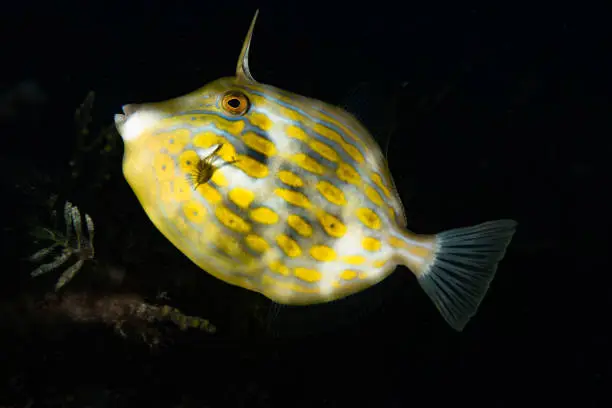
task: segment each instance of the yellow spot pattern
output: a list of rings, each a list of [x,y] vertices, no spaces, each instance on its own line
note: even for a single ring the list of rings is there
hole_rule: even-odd
[[[244,122],[240,121],[227,121],[225,126],[224,121],[219,121],[217,120],[216,124],[219,129],[224,130],[225,130],[235,136],[241,134],[244,129],[245,125]]]
[[[389,237],[389,239],[388,241],[391,246],[398,248],[403,248],[407,247],[407,244],[403,241],[395,237]]]
[[[381,176],[377,173],[373,172],[371,175],[371,177],[373,181],[383,192],[388,198],[391,198],[391,194],[390,190],[386,187],[382,180]]]
[[[312,269],[311,269],[299,267],[295,268],[294,272],[295,276],[302,280],[309,282],[316,282],[320,280],[322,276],[322,275],[319,271]]]
[[[293,187],[302,187],[304,183],[303,182],[301,178],[295,174],[289,171],[286,171],[282,170],[284,171],[279,171],[277,175],[279,178],[283,183]]]
[[[162,134],[156,136],[163,140],[162,146],[167,149],[168,153],[173,154],[177,154],[183,150],[185,146],[189,141],[190,137],[190,131],[186,129],[178,129],[173,131]]]
[[[368,208],[360,208],[356,210],[356,214],[360,221],[369,228],[377,230],[381,228],[381,220],[375,212]]]
[[[249,224],[237,215],[227,208],[222,206],[217,206],[215,213],[220,222],[228,228],[241,233],[248,233],[251,228]]]
[[[216,170],[215,170],[212,175],[211,179],[214,183],[220,187],[224,187],[228,185],[228,183],[227,179],[220,171]]]
[[[192,194],[192,189],[188,182],[186,178],[176,178],[173,183],[173,199],[178,201],[182,201],[189,200]]]
[[[291,227],[299,234],[306,237],[310,237],[313,232],[311,225],[301,217],[297,215],[292,214],[287,217],[287,224]]]
[[[358,265],[362,264],[366,262],[366,258],[362,256],[358,255],[350,255],[348,256],[344,256],[342,259],[344,262],[353,265]]]
[[[361,180],[359,175],[355,169],[351,166],[343,162],[338,165],[336,172],[338,178],[348,183],[355,185],[359,185]]]
[[[375,252],[373,251],[378,251],[381,247],[381,242],[378,240],[372,237],[366,237],[362,239],[362,246],[365,250]]]
[[[375,189],[370,186],[365,186],[365,192],[368,198],[375,204],[379,206],[383,206],[383,201],[380,195]]]
[[[268,208],[264,207],[258,207],[260,208],[253,209],[250,213],[250,217],[255,221],[259,223],[266,224],[273,224],[277,222],[279,218],[277,214],[272,210]]]
[[[208,184],[203,184],[198,186],[197,190],[199,194],[212,204],[216,204],[222,200],[222,196],[215,188]]]
[[[254,194],[252,191],[242,188],[238,187],[231,190],[228,195],[231,201],[239,207],[244,208],[248,208],[254,199]]]
[[[349,143],[353,143],[359,144],[364,147],[366,147],[365,143],[355,135],[342,123],[323,113],[317,113],[315,116],[328,122],[342,130],[351,140]],[[312,122],[311,120],[303,116],[293,109],[281,107],[278,112],[283,116],[295,122],[300,122],[310,126]],[[333,140],[338,139],[344,143],[345,143],[338,133],[322,126],[323,125],[317,125],[333,133],[325,136]],[[280,96],[279,99],[291,105],[295,103],[295,100],[289,95],[285,96]],[[267,90],[259,88],[259,90],[264,92]],[[260,102],[265,104],[265,100]],[[258,96],[256,100],[260,100]]]
[[[208,131],[197,134],[192,141],[193,145],[199,148],[206,149],[218,144],[222,144],[222,146],[216,154],[225,161],[230,162],[236,158],[236,153],[235,149],[231,143],[230,143],[224,138],[210,131]],[[235,122],[238,123],[243,123],[241,122]]]
[[[334,162],[338,162],[338,155],[335,150],[325,144],[320,142],[316,140],[310,140],[308,143],[309,147],[326,159]]]
[[[252,249],[258,252],[264,252],[269,248],[269,244],[261,237],[257,235],[251,234],[246,236],[245,241],[248,246]]]
[[[173,178],[175,174],[175,167],[173,159],[169,155],[163,154],[158,154],[154,156],[153,164],[156,176],[159,181],[164,181],[169,180]]]
[[[308,140],[308,137],[306,133],[300,128],[296,126],[291,125],[286,128],[286,133],[288,137],[294,138],[299,140],[304,141]]]
[[[338,238],[341,238],[346,232],[346,227],[339,219],[332,215],[322,211],[317,214],[320,223],[328,235]]]
[[[222,118],[216,115],[205,114],[201,114],[198,118],[204,123],[214,124],[219,130],[225,131],[235,136],[239,135],[244,129],[245,125],[242,121],[233,121]]]
[[[336,256],[335,251],[331,248],[327,246],[321,245],[315,245],[310,248],[310,253],[313,258],[319,261],[324,261],[326,262],[335,260]]]
[[[286,235],[282,234],[277,236],[276,241],[280,248],[284,251],[286,255],[292,257],[296,257],[301,255],[301,250],[298,244],[292,239]]]
[[[198,224],[202,222],[206,215],[206,208],[201,204],[195,201],[189,201],[183,205],[183,212],[186,218],[193,223]]]
[[[385,266],[387,262],[387,260],[377,260],[372,263],[373,266],[377,268],[381,268]]]
[[[229,256],[235,258],[244,258],[248,256],[250,258],[243,250],[239,242],[234,238],[230,236],[223,235],[215,244],[217,247]]]
[[[417,257],[424,258],[424,259],[429,258],[432,254],[432,250],[427,248],[419,247],[414,246],[416,247],[410,247],[408,250],[411,254]]]
[[[279,261],[271,261],[268,266],[270,270],[274,272],[285,276],[289,276],[290,272],[289,268],[283,264]]]
[[[322,112],[318,112],[318,116],[324,120],[337,127],[349,137],[354,142],[361,145],[363,147],[367,147],[363,140],[362,140],[357,136],[348,128],[341,122],[329,116]],[[341,112],[340,116],[346,117],[346,112]]]
[[[276,154],[276,149],[274,143],[252,132],[247,132],[249,133],[244,134],[243,139],[244,143],[252,149],[267,156],[272,156]]]
[[[233,165],[245,172],[249,176],[255,178],[265,178],[268,174],[268,167],[265,165],[247,155],[237,155],[236,158],[237,161]]]
[[[266,99],[258,95],[257,95],[251,94],[253,95],[249,95],[251,105],[257,106],[258,105],[263,105],[267,103]],[[256,89],[258,88],[254,87],[252,88]]]
[[[280,115],[284,117],[289,119],[294,122],[304,122],[305,118],[301,115],[295,111],[284,107],[281,107],[279,110]]]
[[[194,171],[196,166],[200,159],[196,152],[192,150],[189,150],[182,153],[179,157],[179,166],[184,173],[190,173]]]
[[[319,163],[308,155],[301,153],[291,155],[290,160],[305,170],[316,174],[321,175],[325,173],[325,168]]]
[[[341,278],[345,280],[351,280],[355,279],[358,275],[358,272],[351,270],[344,270],[340,275]]]
[[[273,124],[273,122],[265,115],[261,113],[255,112],[250,115],[250,123],[254,126],[256,126],[263,130],[267,131],[271,129]]]
[[[314,294],[318,293],[319,289],[317,288],[309,288],[298,284],[286,282],[281,282],[277,280],[270,276],[264,275],[262,279],[263,284],[272,286],[276,288],[282,289],[288,292],[305,293],[309,293]]]
[[[342,146],[342,147],[356,162],[360,163],[364,163],[364,158],[360,151],[351,144],[344,141],[340,135],[336,132],[320,124],[316,124],[313,128],[314,131],[318,133],[324,137],[337,143]]]
[[[289,203],[293,205],[305,208],[310,208],[311,205],[307,197],[302,193],[291,190],[283,189],[275,189],[274,193],[278,196],[282,198]]]
[[[300,128],[296,126],[291,125],[286,128],[286,133],[288,137],[294,138],[304,142],[312,149],[326,159],[334,162],[338,161],[338,155],[336,151],[324,143],[318,141],[310,138],[305,131]]]
[[[324,180],[318,182],[316,186],[317,190],[330,202],[337,205],[346,205],[346,200],[344,194],[341,190],[332,184]]]

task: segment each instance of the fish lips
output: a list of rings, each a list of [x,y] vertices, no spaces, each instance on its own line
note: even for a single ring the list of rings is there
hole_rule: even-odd
[[[114,117],[115,126],[122,137],[124,141],[136,140],[143,131],[152,127],[161,119],[166,116],[164,113],[147,104],[128,104],[121,107],[124,114],[115,114]]]
[[[129,117],[131,115],[136,112],[138,108],[138,104],[127,104],[122,106],[122,110],[123,114],[115,114],[114,117],[115,124],[119,127],[125,123]]]

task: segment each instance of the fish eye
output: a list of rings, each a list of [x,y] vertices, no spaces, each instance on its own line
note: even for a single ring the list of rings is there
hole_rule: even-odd
[[[249,106],[249,101],[247,97],[241,92],[235,91],[231,91],[226,93],[223,97],[222,102],[222,108],[228,113],[234,115],[243,115],[248,110]]]

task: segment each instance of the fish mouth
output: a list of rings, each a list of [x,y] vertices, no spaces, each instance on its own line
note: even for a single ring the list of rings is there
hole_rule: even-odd
[[[138,109],[138,105],[134,104],[127,104],[122,106],[122,110],[123,114],[115,114],[114,119],[116,124],[122,124],[126,122],[130,115],[134,114]]]
[[[123,114],[115,114],[114,116],[114,120],[115,124],[119,129],[124,125],[127,120],[127,116]]]
[[[127,105],[123,105],[122,108],[123,113],[127,116],[129,116],[134,113],[138,110],[139,106],[138,104],[125,104]]]
[[[119,113],[114,115],[115,126],[121,136],[125,142],[133,141],[139,137],[144,132],[148,129],[151,129],[164,115],[159,111],[150,107],[146,104],[128,104],[122,106],[123,114]]]
[[[115,114],[114,117],[114,121],[117,127],[123,126],[127,121],[131,115],[132,115],[138,110],[139,106],[140,105],[134,104],[127,104],[122,106],[122,110],[123,114]]]

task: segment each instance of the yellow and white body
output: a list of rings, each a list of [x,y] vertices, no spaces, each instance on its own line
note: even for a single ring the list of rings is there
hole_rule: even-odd
[[[502,220],[428,236],[414,234],[405,229],[404,210],[380,148],[369,133],[352,115],[337,107],[256,82],[248,70],[248,53],[255,18],[242,50],[235,77],[219,79],[190,94],[164,102],[124,106],[124,115],[116,115],[115,121],[125,143],[124,175],[152,222],[176,247],[204,270],[225,282],[258,292],[279,303],[301,305],[331,301],[362,290],[384,279],[400,264],[408,266],[451,325],[460,330],[475,312],[514,232],[515,221]]]

